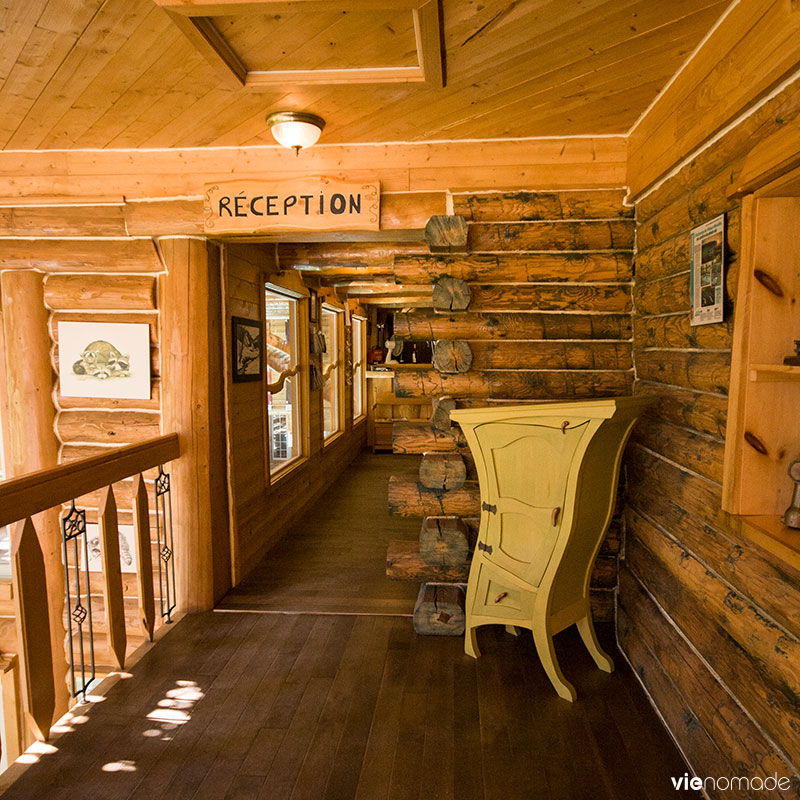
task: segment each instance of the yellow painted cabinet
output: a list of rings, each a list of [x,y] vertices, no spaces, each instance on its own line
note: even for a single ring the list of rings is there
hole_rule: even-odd
[[[563,677],[553,651],[552,636],[572,624],[577,624],[586,645],[599,667],[611,672],[612,662],[598,645],[592,625],[588,594],[590,572],[613,512],[620,461],[631,427],[650,400],[630,397],[562,403],[460,410],[450,415],[461,427],[475,458],[480,484],[482,505],[479,538],[472,561],[467,595],[466,652],[479,656],[475,632],[480,625],[495,623],[531,628],[541,661],[559,695],[572,701],[576,691]]]

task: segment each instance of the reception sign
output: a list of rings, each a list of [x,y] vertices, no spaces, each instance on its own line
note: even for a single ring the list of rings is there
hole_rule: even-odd
[[[255,180],[235,180],[205,184],[204,231],[210,234],[234,233],[239,234],[291,230],[378,230],[380,223],[380,189],[378,183],[344,183],[325,178],[315,178],[278,182]]]

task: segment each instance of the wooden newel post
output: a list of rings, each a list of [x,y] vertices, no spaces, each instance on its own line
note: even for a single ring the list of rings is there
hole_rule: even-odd
[[[48,328],[49,312],[45,305],[43,275],[32,270],[13,270],[0,274],[4,350],[4,363],[6,378],[9,447],[5,455],[8,477],[15,477],[57,465],[59,444],[54,431],[55,410],[51,395],[54,378],[50,356],[51,340]],[[35,516],[35,526],[44,562],[50,628],[51,668],[55,690],[55,719],[68,710],[69,696],[67,685],[68,666],[64,646],[66,632],[63,623],[65,597],[64,570],[62,560],[61,533],[57,508]],[[40,638],[44,629],[41,622],[37,625]]]
[[[32,520],[29,518],[16,524],[11,545],[12,575],[21,668],[22,698],[25,715],[35,737],[41,741],[48,738],[56,706],[53,668],[53,654],[50,637],[41,635],[41,631],[50,629],[50,620],[45,561]]]
[[[218,265],[214,263],[207,242],[192,238],[175,238],[159,242],[169,274],[162,276],[162,365],[163,423],[165,432],[179,434],[181,456],[169,466],[174,487],[172,503],[178,607],[187,611],[209,610],[230,585],[230,567],[223,562],[229,544],[224,442],[224,417],[222,405],[222,336],[227,335],[220,323],[221,311]]]

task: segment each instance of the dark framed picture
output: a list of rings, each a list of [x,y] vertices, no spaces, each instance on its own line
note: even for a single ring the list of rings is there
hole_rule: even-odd
[[[312,323],[317,323],[319,319],[318,314],[318,299],[317,292],[313,289],[309,289],[309,321]]]
[[[233,382],[256,381],[261,379],[263,370],[262,357],[263,348],[262,341],[262,328],[261,321],[232,316],[233,371]]]

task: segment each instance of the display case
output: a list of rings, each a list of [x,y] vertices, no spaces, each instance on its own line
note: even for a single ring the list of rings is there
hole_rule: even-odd
[[[790,502],[794,485],[787,473],[789,464],[800,455],[800,371],[795,352],[795,341],[800,339],[800,176],[799,172],[744,198],[742,205],[742,240],[736,301],[723,484],[723,509],[734,514],[757,518],[760,526],[782,534],[780,518]]]

